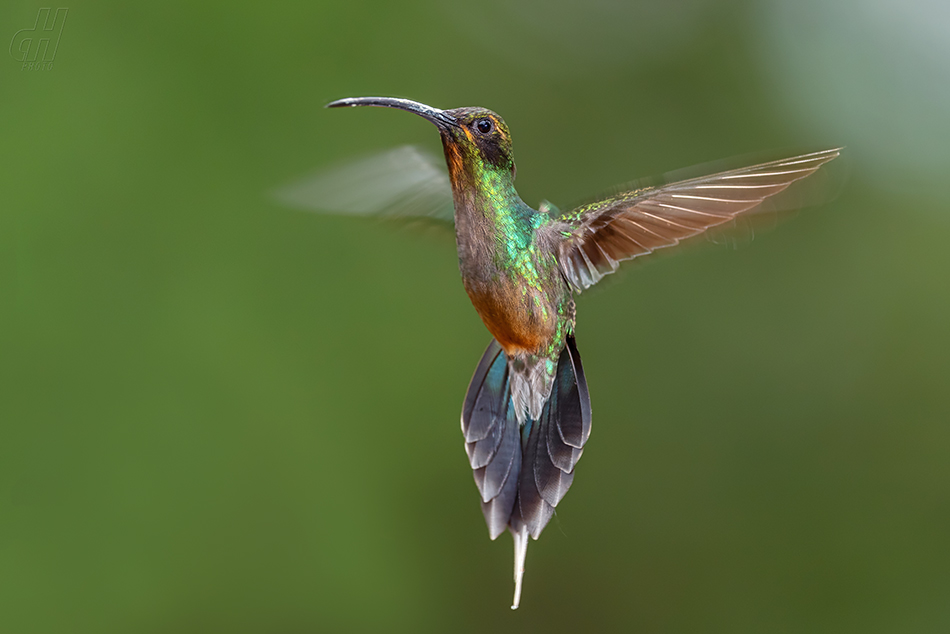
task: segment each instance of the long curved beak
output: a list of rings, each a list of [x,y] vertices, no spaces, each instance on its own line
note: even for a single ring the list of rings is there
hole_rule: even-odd
[[[330,108],[346,107],[369,106],[385,107],[399,109],[414,113],[428,120],[441,129],[458,126],[458,120],[443,110],[437,109],[421,103],[406,99],[381,97],[358,97],[356,98],[345,98],[328,103],[325,107]]]

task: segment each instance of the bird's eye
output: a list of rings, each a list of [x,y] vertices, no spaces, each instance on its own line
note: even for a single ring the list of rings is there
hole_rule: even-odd
[[[478,131],[483,134],[487,134],[492,131],[493,127],[493,123],[491,119],[486,118],[482,118],[475,122],[475,126]]]

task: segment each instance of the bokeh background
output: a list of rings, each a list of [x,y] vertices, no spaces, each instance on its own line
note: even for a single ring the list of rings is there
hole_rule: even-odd
[[[11,633],[596,632],[946,632],[950,627],[950,188],[950,5],[936,0],[732,0],[544,2],[101,2],[72,2],[52,69],[24,70],[12,52],[0,55],[0,629]],[[513,131],[522,197],[565,204],[624,181],[725,157],[789,146],[846,145],[851,177],[841,195],[738,250],[707,247],[656,260],[579,299],[578,341],[591,387],[595,429],[573,487],[540,541],[530,544],[522,610],[511,613],[511,538],[488,541],[457,423],[463,390],[489,337],[460,286],[453,240],[359,219],[283,209],[267,192],[321,166],[410,142],[439,153],[437,134],[424,120],[387,110],[322,111],[329,99],[371,94],[406,96],[442,107],[483,104],[503,114]],[[38,4],[16,0],[0,5],[2,44],[35,23]]]

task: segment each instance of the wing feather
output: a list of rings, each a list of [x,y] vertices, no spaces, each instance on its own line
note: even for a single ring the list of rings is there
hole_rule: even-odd
[[[303,210],[354,215],[367,215],[391,218],[425,218],[454,223],[454,207],[450,183],[441,160],[418,148],[411,146],[404,146],[387,151],[377,153],[317,171],[313,174],[280,187],[272,194],[278,201],[290,207]]]
[[[558,243],[558,259],[565,277],[577,291],[584,290],[618,268],[620,262],[651,253],[730,222],[744,214],[753,213],[766,199],[783,191],[793,183],[812,174],[840,154],[840,147],[654,187],[649,187],[621,193],[606,199],[579,207],[562,215],[551,225],[550,234]]]

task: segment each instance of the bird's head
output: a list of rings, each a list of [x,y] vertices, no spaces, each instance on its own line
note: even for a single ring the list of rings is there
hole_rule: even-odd
[[[454,187],[471,180],[480,182],[493,177],[514,180],[515,173],[510,132],[503,119],[492,111],[479,107],[466,107],[447,110],[436,109],[421,103],[405,99],[380,97],[344,98],[327,104],[329,108],[342,107],[371,106],[395,108],[414,113],[433,123],[440,131],[451,178]]]

